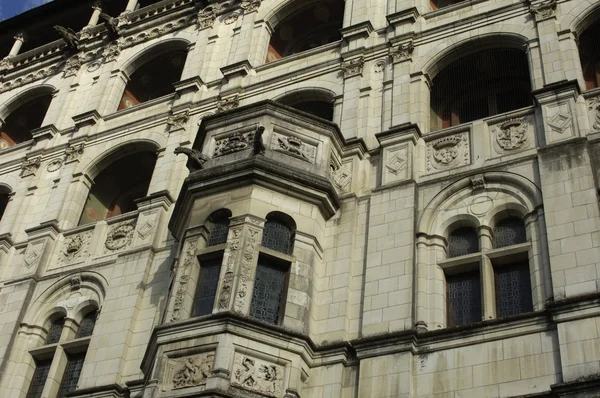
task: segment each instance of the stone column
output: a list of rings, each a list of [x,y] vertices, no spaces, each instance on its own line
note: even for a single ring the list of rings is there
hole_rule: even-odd
[[[478,235],[479,233],[480,251],[482,252],[480,268],[482,316],[482,320],[492,319],[496,317],[495,298],[494,269],[491,261],[485,254],[485,252],[493,249],[492,231],[486,225],[479,228]]]
[[[342,118],[340,127],[345,139],[358,137],[359,124],[358,121],[359,114],[360,92],[361,87],[364,62],[364,58],[360,55],[351,59],[344,60],[341,67],[344,75],[344,100]]]
[[[565,74],[562,62],[563,55],[560,50],[560,45],[556,28],[556,2],[545,2],[537,5],[530,5],[530,11],[535,19],[539,38],[542,68],[544,79],[544,85],[547,85],[565,80]]]
[[[8,58],[10,58],[14,57],[19,54],[21,48],[24,42],[25,41],[24,36],[21,32],[14,37],[15,40],[8,56]]]
[[[123,13],[129,13],[133,11],[137,8],[138,4],[138,0],[128,0],[128,2],[126,8]]]
[[[91,27],[96,26],[99,20],[100,15],[102,11],[100,3],[97,3],[92,6],[93,11],[92,16],[91,16],[87,26],[85,27]]]

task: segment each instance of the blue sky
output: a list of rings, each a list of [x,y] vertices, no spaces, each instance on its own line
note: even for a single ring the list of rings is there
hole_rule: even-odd
[[[10,18],[16,15],[24,12],[53,0],[0,0],[0,21],[6,19]]]

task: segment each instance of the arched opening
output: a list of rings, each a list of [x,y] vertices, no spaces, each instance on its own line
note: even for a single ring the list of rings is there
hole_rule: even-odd
[[[461,58],[442,69],[434,78],[430,97],[431,113],[431,130],[433,131],[465,123],[532,105],[531,86],[527,57],[522,50],[505,48],[484,50]]]
[[[262,246],[288,255],[293,252],[293,246],[295,227],[293,219],[284,213],[274,212],[267,216],[263,232],[262,242]]]
[[[437,10],[437,9],[460,3],[466,0],[430,0],[430,3],[433,10]]]
[[[79,225],[94,222],[136,210],[135,200],[146,196],[156,161],[156,154],[152,152],[140,152],[122,158],[114,162],[97,175],[88,196],[84,210],[79,221]]]
[[[330,121],[333,121],[334,109],[334,102],[333,95],[327,92],[314,91],[309,90],[290,93],[277,101],[278,102],[299,110]]]
[[[456,229],[450,233],[448,240],[448,256],[449,258],[467,255],[479,252],[479,240],[478,235],[475,229],[470,227],[462,227]]]
[[[187,55],[187,49],[175,49],[158,55],[143,63],[129,76],[129,81],[125,89],[117,110],[125,109],[169,94],[175,91],[173,84],[180,80]]]
[[[31,99],[11,112],[4,122],[0,127],[0,149],[4,149],[12,146],[32,139],[31,130],[41,127],[52,98],[52,94],[46,94],[41,96]]]
[[[341,39],[340,29],[342,28],[344,8],[344,1],[338,0],[327,0],[314,3],[293,13],[277,24],[271,37],[266,60],[267,63],[301,52],[337,41]]]
[[[7,193],[0,193],[0,222],[6,210],[8,204],[9,198],[9,194]]]
[[[587,90],[599,87],[600,85],[600,20],[594,23],[579,36],[579,52],[586,88]]]

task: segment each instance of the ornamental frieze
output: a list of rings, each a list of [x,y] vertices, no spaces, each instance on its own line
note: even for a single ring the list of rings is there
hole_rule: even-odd
[[[440,170],[446,170],[454,167],[466,165],[470,163],[470,151],[469,146],[468,133],[461,133],[438,139],[428,143],[427,148],[427,171]]]
[[[237,296],[235,303],[235,311],[241,314],[243,313],[247,302],[249,299],[249,284],[251,279],[253,264],[253,260],[257,250],[258,239],[259,231],[255,229],[249,228],[243,244],[240,273],[240,278]]]
[[[285,368],[279,365],[248,356],[236,353],[232,375],[232,385],[236,385],[249,390],[258,392],[265,395],[276,397],[281,397],[283,393],[283,379]]]
[[[196,238],[186,242],[183,261],[179,275],[179,279],[175,297],[173,310],[171,318],[171,322],[174,322],[180,319],[185,297],[187,291],[191,270],[195,261],[197,242]]]
[[[228,241],[229,245],[226,251],[226,270],[218,300],[218,310],[228,310],[230,305],[234,279],[234,271],[237,254],[239,249],[243,228],[241,227],[230,229]]]

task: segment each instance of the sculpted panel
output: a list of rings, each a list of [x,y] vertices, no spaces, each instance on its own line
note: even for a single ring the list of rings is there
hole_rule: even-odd
[[[237,353],[235,357],[233,371],[232,384],[237,385],[243,388],[271,396],[278,397],[282,396],[283,392],[283,379],[285,367]]]
[[[165,370],[163,382],[163,390],[172,390],[200,386],[206,383],[206,380],[211,374],[214,361],[214,353],[210,352],[197,355],[169,360]]]

